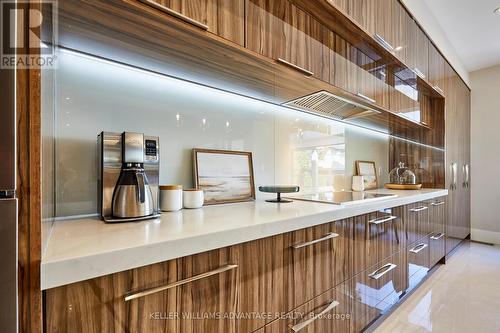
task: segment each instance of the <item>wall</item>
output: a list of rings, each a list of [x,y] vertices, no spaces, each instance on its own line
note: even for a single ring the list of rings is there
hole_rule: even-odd
[[[45,122],[54,122],[46,125],[44,135],[53,137],[53,160],[48,151],[44,158],[44,172],[48,185],[53,180],[56,217],[63,217],[96,213],[96,137],[102,131],[135,131],[159,136],[161,160],[160,184],[181,184],[188,188],[193,186],[191,151],[193,147],[252,151],[256,186],[268,184],[298,184],[305,190],[322,189],[350,189],[355,160],[374,160],[379,168],[381,185],[386,182],[388,171],[388,136],[346,125],[319,117],[201,86],[67,51],[60,51],[58,68],[52,81],[55,85],[55,108],[44,106]],[[50,207],[50,200],[44,198],[44,203]],[[257,192],[258,198],[267,197]],[[312,160],[315,153],[318,160]]]
[[[403,3],[409,10],[440,50],[451,65],[469,86],[471,85],[471,80],[468,72],[454,48],[446,36],[446,34],[440,25],[438,20],[434,15],[426,4],[424,0],[402,0]],[[434,0],[425,0],[428,1],[436,1]]]
[[[471,73],[472,92],[471,99],[471,214],[471,237],[475,240],[491,243],[500,244],[500,214],[499,195],[500,182],[499,173],[500,167],[500,134],[499,130],[500,118],[500,96],[499,92],[500,82],[500,65],[476,71]]]

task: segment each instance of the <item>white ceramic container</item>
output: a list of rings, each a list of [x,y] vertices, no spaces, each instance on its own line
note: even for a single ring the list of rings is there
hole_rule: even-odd
[[[182,185],[164,185],[160,187],[160,209],[165,212],[177,211],[183,208],[183,189]]]
[[[204,194],[202,190],[196,189],[188,189],[184,190],[183,195],[184,208],[193,209],[200,208],[203,206],[204,202]]]

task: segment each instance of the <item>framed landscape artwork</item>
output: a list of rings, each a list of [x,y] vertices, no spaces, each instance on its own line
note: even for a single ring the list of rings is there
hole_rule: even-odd
[[[378,181],[375,162],[371,161],[356,161],[356,169],[357,175],[363,176],[364,180],[364,184],[365,190],[378,189]]]
[[[237,202],[250,201],[255,199],[255,194],[252,155],[250,152],[246,152],[219,150],[213,150],[193,148],[194,172],[195,186],[204,191],[205,201],[206,205]]]

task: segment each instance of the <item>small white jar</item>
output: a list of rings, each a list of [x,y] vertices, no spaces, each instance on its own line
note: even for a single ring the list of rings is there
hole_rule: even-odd
[[[183,191],[183,196],[184,208],[191,209],[201,208],[203,206],[204,202],[204,195],[203,190],[195,189],[187,189]]]
[[[160,187],[160,209],[165,212],[170,212],[177,211],[183,208],[183,189],[182,185],[165,185]]]

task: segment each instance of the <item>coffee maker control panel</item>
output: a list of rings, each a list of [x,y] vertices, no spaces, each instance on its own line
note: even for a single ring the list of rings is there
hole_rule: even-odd
[[[154,161],[158,160],[158,145],[157,140],[150,139],[146,139],[145,142],[145,159],[148,161]]]

